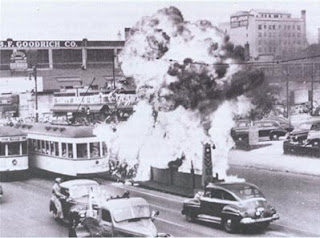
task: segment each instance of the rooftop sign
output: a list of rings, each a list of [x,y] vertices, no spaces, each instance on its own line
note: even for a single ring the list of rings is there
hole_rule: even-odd
[[[52,40],[46,41],[14,41],[8,40],[6,41],[0,41],[0,48],[59,48],[64,47],[71,48],[80,47],[81,45],[81,41],[50,41]]]

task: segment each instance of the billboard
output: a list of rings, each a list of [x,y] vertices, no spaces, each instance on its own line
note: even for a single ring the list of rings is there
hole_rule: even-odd
[[[241,16],[232,16],[230,19],[230,24],[231,28],[243,27],[248,26],[249,22],[249,15],[243,15]]]

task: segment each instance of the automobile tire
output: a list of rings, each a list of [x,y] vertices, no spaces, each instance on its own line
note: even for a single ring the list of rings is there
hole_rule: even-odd
[[[257,224],[256,227],[257,227],[259,231],[263,231],[267,230],[268,226],[269,228],[270,222],[262,222],[264,223]]]
[[[52,217],[56,220],[60,219],[59,218],[56,207],[52,207],[54,208],[51,210]]]
[[[224,217],[222,221],[222,225],[224,230],[228,233],[235,233],[237,229],[238,225],[238,221],[234,218],[230,216],[226,216],[228,217]]]
[[[270,134],[270,139],[274,141],[279,140],[279,135],[275,133],[271,133],[273,134]]]
[[[186,216],[186,220],[189,222],[194,222],[195,218],[192,212],[189,210],[188,212],[187,210]]]

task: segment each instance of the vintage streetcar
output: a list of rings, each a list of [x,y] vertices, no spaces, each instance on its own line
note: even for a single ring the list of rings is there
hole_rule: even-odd
[[[28,161],[28,153],[27,138],[27,134],[20,130],[15,128],[4,126],[0,126],[0,174],[21,174],[26,172],[29,168]]]
[[[197,220],[221,224],[226,232],[233,233],[238,231],[240,227],[249,226],[254,226],[259,229],[263,230],[267,228],[272,221],[279,219],[279,216],[276,211],[266,200],[263,194],[255,185],[248,183],[233,183],[219,182],[217,183],[209,183],[202,195],[197,194],[195,198],[186,200],[183,204],[182,214],[186,215],[187,221],[191,222]]]
[[[72,176],[90,175],[107,171],[109,167],[108,165],[107,150],[105,142],[101,140],[93,134],[93,127],[89,126],[68,126],[54,125],[38,123],[27,125],[18,125],[24,132],[28,134],[30,167],[63,175]]]

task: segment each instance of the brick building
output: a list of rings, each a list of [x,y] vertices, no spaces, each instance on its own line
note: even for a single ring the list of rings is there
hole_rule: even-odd
[[[122,91],[134,91],[134,86],[127,81],[121,74],[117,58],[124,45],[125,41],[91,41],[84,39],[81,41],[19,41],[8,39],[4,41],[0,41],[0,87],[0,94],[16,94],[20,95],[19,117],[31,117],[35,116],[35,80],[34,73],[37,77],[38,112],[40,116],[53,115],[54,101],[54,95],[60,92],[66,92],[69,90],[86,90],[89,95],[97,94],[101,93],[106,94],[111,92],[116,87],[122,89]]]

